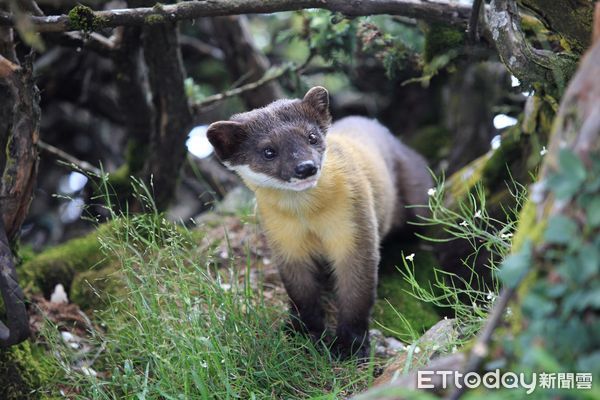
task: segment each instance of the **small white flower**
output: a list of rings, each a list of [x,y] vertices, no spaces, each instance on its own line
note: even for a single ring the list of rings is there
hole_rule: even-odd
[[[512,237],[514,235],[511,233],[505,233],[507,234],[502,234],[499,236],[503,239],[507,239]]]
[[[224,291],[229,291],[231,288],[231,284],[225,283],[221,283],[220,286]]]
[[[540,150],[540,155],[542,156],[546,155],[548,151],[545,146],[543,146],[541,152]]]
[[[415,345],[414,352],[416,354],[420,353],[421,350],[420,347],[416,346]]]
[[[475,214],[474,213],[474,218],[481,218],[482,216],[481,210],[477,210]]]
[[[97,376],[97,372],[91,368],[83,366],[81,369],[82,373],[87,376]]]
[[[458,225],[465,227],[469,226],[468,225],[468,222],[464,220]]]
[[[208,366],[208,364],[204,361],[203,360],[200,364],[201,367],[203,368],[207,368]]]
[[[446,316],[444,316],[444,320],[447,320],[449,318]]]
[[[428,196],[433,196],[435,195],[437,191],[436,188],[429,188],[427,192]]]
[[[412,253],[404,258],[407,258],[405,259],[411,262],[413,262],[415,254],[413,253]]]
[[[486,299],[490,300],[494,298],[495,298],[495,294],[493,292],[489,291],[486,297]]]

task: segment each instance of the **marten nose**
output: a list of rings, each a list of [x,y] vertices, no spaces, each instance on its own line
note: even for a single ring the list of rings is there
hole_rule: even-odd
[[[296,178],[303,179],[307,178],[316,174],[318,170],[313,161],[303,161],[295,167],[295,170],[294,170]]]

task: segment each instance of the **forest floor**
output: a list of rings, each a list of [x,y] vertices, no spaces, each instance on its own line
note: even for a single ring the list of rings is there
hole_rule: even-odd
[[[120,218],[118,223],[98,236],[104,256],[111,261],[102,265],[110,274],[85,281],[93,300],[94,307],[84,311],[76,304],[50,300],[39,294],[31,296],[30,319],[36,345],[45,349],[50,371],[45,387],[37,390],[46,397],[58,395],[74,398],[199,398],[346,398],[367,388],[383,373],[386,364],[396,364],[395,369],[406,370],[406,366],[424,364],[441,345],[433,343],[434,351],[423,351],[417,346],[419,335],[441,317],[431,317],[427,324],[411,331],[412,336],[403,343],[378,323],[372,331],[373,357],[369,363],[357,364],[356,360],[341,361],[334,359],[323,345],[316,345],[302,336],[286,334],[283,328],[287,319],[287,297],[263,236],[251,212],[225,216],[210,212],[198,218],[193,229],[186,229],[167,221],[159,213]],[[382,297],[380,307],[393,308],[388,299]],[[117,287],[108,290],[103,280],[110,281]],[[411,297],[397,289],[402,298]],[[384,373],[389,379],[393,371]]]

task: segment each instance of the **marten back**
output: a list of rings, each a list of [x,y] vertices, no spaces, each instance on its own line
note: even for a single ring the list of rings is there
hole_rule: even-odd
[[[388,171],[391,175],[396,192],[395,208],[391,223],[391,232],[404,229],[407,221],[416,221],[416,216],[425,214],[425,208],[406,208],[406,205],[427,205],[428,199],[427,192],[434,184],[428,171],[425,159],[412,149],[405,145],[384,126],[376,120],[358,116],[351,116],[339,120],[332,124],[329,130],[329,136],[341,136],[356,142],[356,146],[364,149],[370,154],[376,154],[384,161]]]

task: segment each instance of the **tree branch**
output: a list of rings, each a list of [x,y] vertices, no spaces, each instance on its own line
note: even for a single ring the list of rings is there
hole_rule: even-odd
[[[554,86],[561,93],[564,89],[568,81],[575,70],[576,60],[573,56],[563,53],[555,53],[551,51],[536,49],[530,45],[520,27],[520,18],[515,0],[493,0],[489,12],[489,27],[499,55],[503,62],[512,74],[525,83],[538,82],[550,83],[550,87]]]
[[[80,160],[73,156],[54,146],[39,140],[37,144],[39,148],[51,154],[57,158],[62,160],[69,164],[72,164],[83,171],[89,172],[95,175],[100,176],[102,175],[102,171],[98,168],[87,162],[82,160]]]
[[[233,77],[243,77],[248,81],[254,81],[264,77],[270,66],[269,60],[257,48],[254,44],[246,16],[228,16],[212,18],[216,42],[223,52],[226,67]],[[282,97],[284,93],[278,83],[273,80],[263,82],[254,88],[247,91],[239,92],[247,107],[251,109],[262,107]]]
[[[59,32],[77,30],[94,30],[119,26],[148,25],[179,21],[202,17],[291,11],[309,8],[325,9],[351,16],[382,14],[398,15],[430,21],[456,24],[466,27],[471,10],[470,6],[447,1],[393,0],[369,0],[359,1],[337,0],[238,0],[224,1],[194,0],[173,4],[150,7],[99,11],[93,11],[89,8],[81,6],[73,9],[76,18],[71,18],[67,15],[41,16],[30,16],[33,26],[40,32]],[[13,26],[15,22],[14,15],[0,11],[0,26]]]

